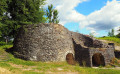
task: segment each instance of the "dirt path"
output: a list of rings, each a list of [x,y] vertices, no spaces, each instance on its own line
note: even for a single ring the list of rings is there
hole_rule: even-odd
[[[56,73],[52,72],[48,72],[44,74],[81,74],[77,72],[54,72]]]
[[[103,67],[105,68],[93,67],[91,68],[98,69],[109,69],[120,70],[120,67],[108,68]]]
[[[12,74],[10,71],[4,68],[1,68],[0,66],[0,74]]]

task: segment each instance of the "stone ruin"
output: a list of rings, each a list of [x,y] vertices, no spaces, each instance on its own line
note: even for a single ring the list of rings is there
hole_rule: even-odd
[[[74,32],[72,32],[67,29],[61,25],[57,24],[56,24],[50,23],[52,24],[37,24],[25,26],[20,28],[20,29],[14,41],[13,51],[15,56],[22,59],[26,60],[37,61],[44,61],[42,62],[51,61],[66,61],[70,64],[75,64],[75,62],[77,62],[81,65],[85,65],[90,67],[94,66],[98,66],[102,65],[104,66],[110,63],[113,58],[115,57],[114,54],[114,44],[111,43],[109,44],[104,43],[96,39],[89,36]]]

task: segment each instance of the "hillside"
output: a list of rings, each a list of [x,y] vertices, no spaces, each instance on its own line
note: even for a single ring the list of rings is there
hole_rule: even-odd
[[[112,37],[99,37],[101,38],[96,38],[106,43],[114,43],[115,45],[115,50],[116,50],[120,51],[120,38]]]
[[[0,53],[1,51],[0,58],[3,60],[0,60],[0,74],[62,74],[60,73],[65,74],[119,74],[120,72],[119,66],[118,68],[114,68],[109,66],[104,67],[92,68],[84,67],[80,67],[80,66],[76,64],[75,66],[67,64],[66,62],[43,62],[45,63],[41,62],[38,62],[26,61],[19,59],[16,58],[11,54],[5,51],[7,49],[12,47],[14,45],[8,44],[10,45],[6,45],[2,44],[4,45],[0,46]]]

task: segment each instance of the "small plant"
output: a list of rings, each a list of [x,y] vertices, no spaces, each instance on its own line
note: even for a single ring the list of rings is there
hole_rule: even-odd
[[[112,66],[111,65],[107,65],[104,67],[108,68],[112,68]]]
[[[104,66],[100,65],[99,68],[102,68]]]
[[[120,60],[116,59],[118,58],[114,58],[112,59],[110,64],[115,67],[118,66],[120,66]]]
[[[86,67],[86,62],[84,60],[82,61],[83,67]]]

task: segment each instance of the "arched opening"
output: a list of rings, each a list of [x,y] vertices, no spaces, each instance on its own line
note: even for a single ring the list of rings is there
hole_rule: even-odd
[[[105,66],[105,63],[103,55],[101,53],[97,53],[93,55],[92,58],[92,65],[95,66]]]
[[[75,64],[74,58],[72,53],[68,53],[66,56],[66,60],[68,64],[73,65]]]

